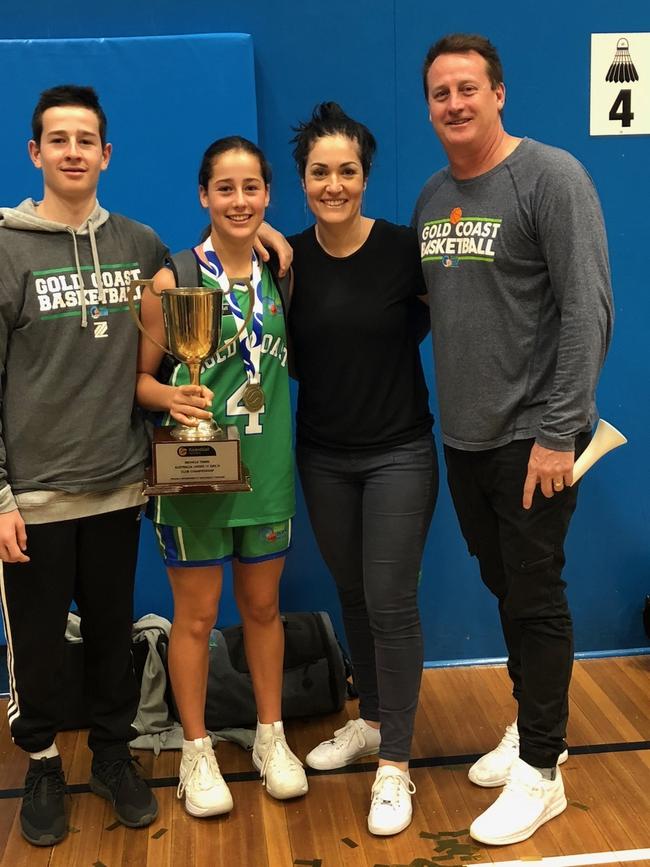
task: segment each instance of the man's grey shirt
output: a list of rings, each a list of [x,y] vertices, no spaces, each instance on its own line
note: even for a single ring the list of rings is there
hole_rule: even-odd
[[[447,168],[431,176],[415,205],[414,222],[420,238],[422,263],[430,300],[442,435],[446,445],[465,450],[482,450],[501,446],[517,439],[534,438],[545,448],[572,451],[576,434],[591,429],[596,419],[595,388],[610,340],[613,314],[607,244],[601,208],[593,183],[583,166],[567,152],[525,138],[503,162],[483,175],[467,180],[455,180]]]

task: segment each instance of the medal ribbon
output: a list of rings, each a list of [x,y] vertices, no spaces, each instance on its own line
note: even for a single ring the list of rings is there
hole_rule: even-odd
[[[261,271],[256,254],[252,252],[252,283],[255,290],[251,333],[244,329],[239,336],[239,348],[249,384],[260,384],[260,366],[263,326],[263,292]],[[201,267],[208,271],[210,277],[216,280],[223,293],[235,321],[238,330],[243,325],[245,318],[235,294],[232,290],[236,284],[232,284],[225,272],[212,244],[211,237],[203,243],[203,251],[208,262],[207,268],[205,262],[200,260]]]

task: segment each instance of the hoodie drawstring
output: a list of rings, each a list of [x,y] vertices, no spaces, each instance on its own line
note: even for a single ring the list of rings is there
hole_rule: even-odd
[[[92,222],[89,219],[88,223],[88,227],[93,263],[100,303],[105,304],[107,300],[106,291],[102,277],[97,247],[95,234]]]
[[[87,304],[85,294],[85,290],[83,278],[81,271],[79,256],[78,252],[77,237],[75,230],[71,226],[66,226],[67,231],[71,234],[73,241],[74,253],[76,269],[80,287],[81,322],[81,328],[87,328]]]
[[[106,304],[106,292],[102,277],[95,234],[92,223],[88,221],[87,225],[90,243],[93,265],[97,288],[99,293],[99,300],[101,304]],[[87,325],[87,304],[83,278],[81,271],[77,241],[77,233],[71,226],[66,226],[67,231],[71,234],[73,241],[76,270],[80,285],[81,327],[86,329]]]

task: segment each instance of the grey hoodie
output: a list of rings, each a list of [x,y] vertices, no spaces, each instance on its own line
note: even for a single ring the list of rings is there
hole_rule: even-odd
[[[162,263],[166,249],[151,228],[106,211],[98,205],[79,230],[38,217],[33,200],[25,200],[16,209],[0,208],[0,394],[2,417],[0,436],[0,513],[19,507],[27,522],[42,522],[94,514],[133,504],[134,491],[141,482],[147,444],[141,417],[134,404],[137,340],[137,330],[128,313],[125,289],[131,280],[153,276]]]

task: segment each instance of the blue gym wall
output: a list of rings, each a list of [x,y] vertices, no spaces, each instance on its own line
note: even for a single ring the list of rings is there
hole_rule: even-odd
[[[607,456],[586,478],[567,547],[567,577],[576,627],[576,650],[595,651],[645,646],[640,614],[645,594],[650,592],[650,526],[647,493],[650,471],[646,434],[650,423],[648,393],[650,366],[647,333],[650,305],[644,253],[650,233],[649,137],[589,138],[589,38],[592,32],[629,32],[650,30],[646,0],[568,4],[563,0],[547,0],[543,7],[506,0],[497,5],[469,0],[463,4],[436,4],[428,0],[333,0],[316,3],[309,0],[249,0],[128,2],[121,0],[95,6],[71,0],[54,7],[42,0],[3,9],[0,39],[154,36],[189,33],[243,32],[253,35],[259,140],[274,167],[273,201],[268,218],[288,232],[308,224],[300,188],[289,154],[290,125],[307,115],[316,101],[333,98],[372,128],[381,146],[366,195],[366,214],[407,222],[418,190],[428,175],[446,161],[428,122],[420,81],[421,62],[428,45],[447,31],[473,31],[488,34],[502,54],[508,91],[505,120],[508,131],[569,149],[587,166],[599,189],[608,226],[617,318],[615,336],[598,392],[601,413],[629,436],[629,445]],[[480,585],[476,564],[466,555],[444,484],[424,558],[421,598],[428,661],[502,656],[504,651],[493,602]],[[103,187],[124,211],[174,235],[167,242],[176,245],[176,228],[169,223],[168,210],[174,208],[193,228],[200,223],[193,205],[170,194],[163,210],[151,206],[147,161],[153,151],[167,148],[165,130],[174,120],[172,106],[182,100],[182,76],[176,86],[144,89],[136,78],[131,86],[147,106],[157,108],[158,125],[132,128],[126,142],[112,136],[116,155],[128,146],[131,164],[129,194],[119,198],[107,175]],[[314,544],[301,502],[281,597],[286,609],[337,608],[331,584]],[[136,603],[138,615],[152,609],[170,614],[170,596],[149,534],[143,541]],[[102,79],[101,92],[116,126],[120,94],[110,75]],[[214,75],[238,85],[238,69],[214,56]],[[4,124],[24,123],[24,140],[31,104],[20,107],[20,117],[4,115]],[[26,76],[29,71],[3,63],[3,76]],[[214,136],[194,142],[195,129],[185,130],[196,152]],[[170,154],[169,176],[187,169]],[[229,598],[223,612],[223,623],[236,617]],[[62,77],[53,65],[50,83],[59,83]],[[165,68],[162,81],[174,80],[173,72]],[[429,348],[423,350],[430,373],[431,356]],[[218,117],[219,104],[205,106]],[[4,159],[2,173],[14,171]]]

